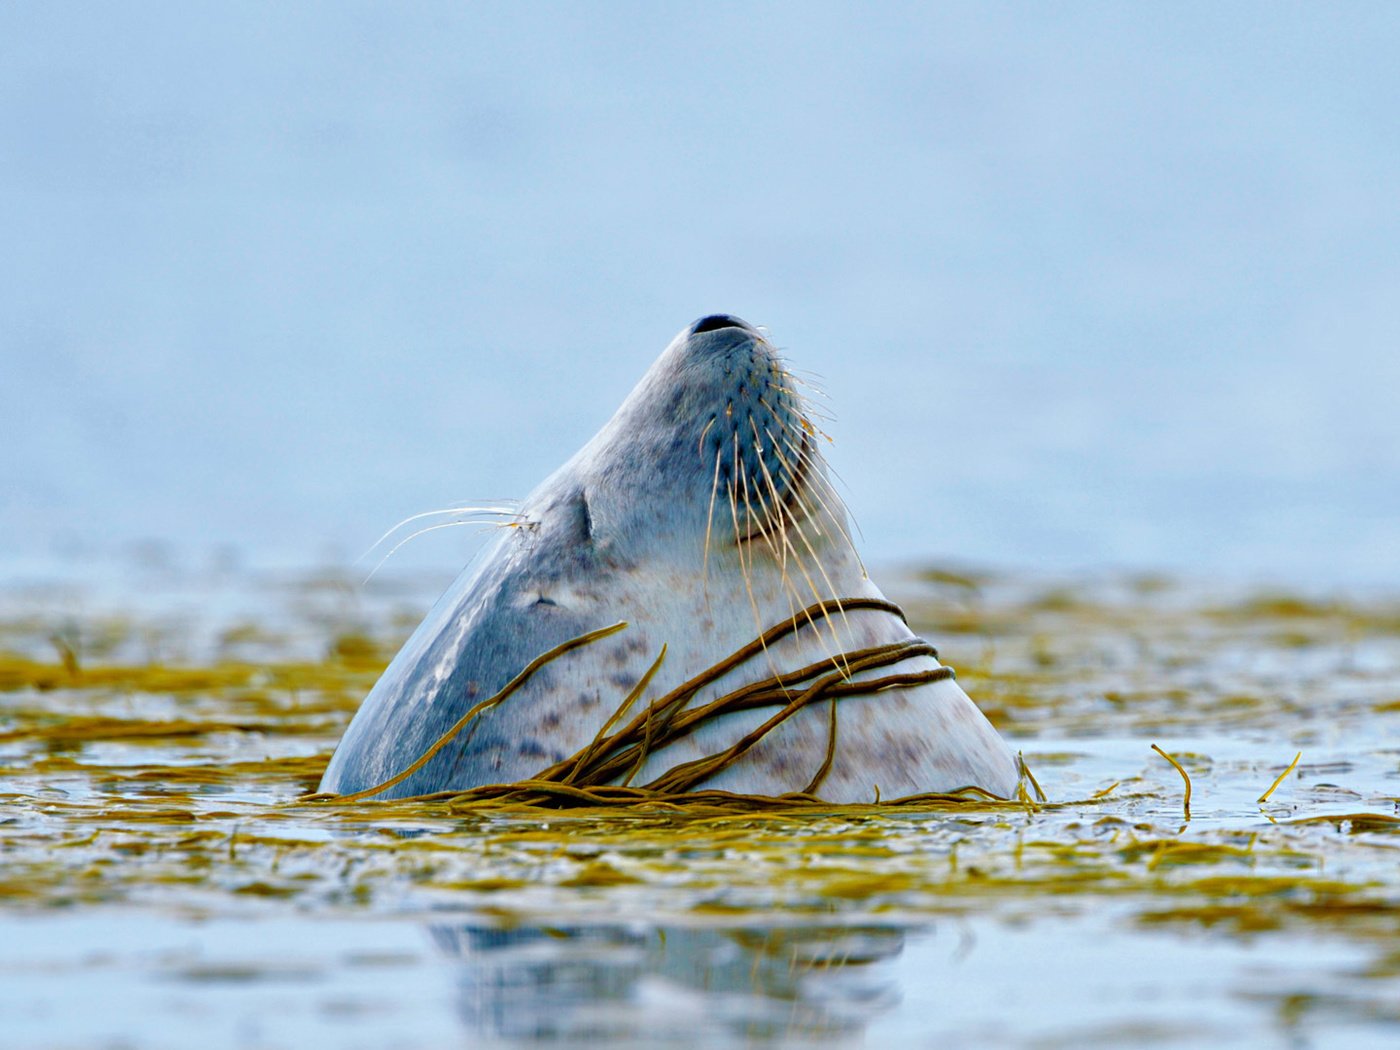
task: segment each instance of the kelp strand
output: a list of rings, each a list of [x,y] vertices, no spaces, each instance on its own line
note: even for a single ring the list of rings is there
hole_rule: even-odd
[[[937,650],[922,640],[912,639],[850,651],[745,685],[692,710],[685,707],[702,690],[790,634],[838,612],[868,608],[904,616],[899,607],[883,599],[851,598],[816,602],[651,703],[620,729],[611,729],[640,698],[665,659],[666,647],[583,749],[521,782],[440,794],[461,801],[508,800],[515,803],[610,805],[693,797],[696,789],[743,757],[769,733],[806,707],[825,699],[831,704],[826,755],[803,790],[782,798],[818,800],[815,794],[833,763],[837,736],[837,701],[952,678],[955,672],[946,667],[854,680],[856,674],[894,666],[916,656],[937,656]],[[543,666],[569,652],[625,629],[625,622],[572,638],[535,658],[499,692],[474,706],[407,768],[380,784],[346,795],[304,795],[303,801],[357,802],[378,795],[412,776],[486,711],[503,702]],[[777,706],[777,712],[725,749],[669,768],[639,788],[630,784],[650,756],[727,714]]]

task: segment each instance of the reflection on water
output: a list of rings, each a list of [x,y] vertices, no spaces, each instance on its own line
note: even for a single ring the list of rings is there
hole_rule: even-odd
[[[355,590],[342,575],[150,587],[107,600],[58,589],[0,590],[0,1045],[232,1049],[257,1046],[789,1045],[811,1043],[991,1047],[1395,1046],[1400,1024],[1400,765],[1400,601],[1202,588],[1149,577],[1037,580],[930,570],[904,599],[912,622],[951,653],[970,692],[1024,752],[1053,805],[849,808],[769,814],[721,809],[566,812],[467,810],[435,803],[321,807],[287,801],[315,785],[346,722],[436,588]],[[1185,820],[1183,779],[1149,744],[1173,753],[1192,780],[1191,820]]]
[[[434,942],[460,964],[458,1009],[466,1027],[477,1035],[570,1044],[583,1039],[632,1040],[684,1038],[767,1040],[784,1036],[810,1038],[855,1037],[870,1019],[899,1003],[894,971],[874,965],[897,958],[904,950],[906,931],[892,926],[747,926],[719,927],[591,925],[513,927],[469,924],[431,926]]]

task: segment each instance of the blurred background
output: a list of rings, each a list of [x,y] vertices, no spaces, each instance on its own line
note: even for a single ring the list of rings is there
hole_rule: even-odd
[[[822,376],[836,419],[830,452],[874,565],[970,563],[1015,569],[1133,569],[1330,586],[1400,585],[1400,7],[1387,4],[706,4],[71,4],[44,2],[0,6],[0,563],[10,576],[137,555],[178,564],[300,565],[353,560],[394,522],[422,510],[524,495],[603,423],[676,331],[701,314],[725,310],[767,327],[795,366]],[[460,528],[417,539],[390,564],[457,567],[482,537]]]

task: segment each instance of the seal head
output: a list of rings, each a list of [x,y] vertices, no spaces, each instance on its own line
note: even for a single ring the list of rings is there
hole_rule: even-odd
[[[844,506],[829,481],[810,407],[775,348],[760,331],[729,314],[703,317],[677,335],[602,430],[523,502],[517,521],[454,583],[399,652],[356,714],[324,774],[321,791],[346,793],[367,789],[402,772],[474,706],[496,693],[542,653],[582,634],[625,620],[627,629],[551,662],[383,797],[400,797],[521,780],[583,748],[666,646],[666,655],[644,695],[657,697],[715,664],[768,628],[828,599],[881,598],[851,543]],[[820,795],[835,802],[977,786],[1004,797],[1015,791],[1019,769],[1012,753],[954,680],[946,679],[842,700],[839,744],[822,778]],[[752,666],[733,668],[692,700],[692,708],[748,683],[865,647],[914,638],[900,617],[882,609],[853,608],[811,623],[771,646]],[[828,714],[815,709],[799,711],[703,786],[768,795],[803,789],[828,752]],[[635,783],[726,747],[764,721],[764,711],[726,714],[648,757]],[[938,669],[937,659],[923,654],[908,666]]]

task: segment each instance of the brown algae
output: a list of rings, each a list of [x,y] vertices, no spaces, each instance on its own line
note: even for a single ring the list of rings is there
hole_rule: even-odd
[[[1165,580],[1140,588],[1130,579],[1047,585],[948,572],[931,574],[903,600],[914,627],[936,640],[972,695],[1033,765],[1049,801],[933,796],[853,807],[821,803],[818,791],[777,799],[740,799],[717,792],[603,787],[579,770],[623,770],[636,754],[600,743],[632,723],[623,718],[557,777],[504,792],[404,801],[295,801],[314,786],[336,740],[404,629],[398,593],[376,610],[362,597],[353,622],[326,614],[325,604],[285,585],[264,599],[279,630],[214,623],[198,639],[161,620],[71,615],[60,625],[22,610],[0,619],[0,907],[24,912],[145,907],[173,914],[233,916],[293,907],[347,915],[452,907],[491,916],[632,914],[713,917],[989,916],[1024,924],[1048,914],[1089,917],[1109,905],[1137,938],[1216,936],[1263,938],[1287,955],[1300,939],[1345,945],[1372,960],[1359,979],[1400,990],[1393,945],[1400,936],[1400,605],[1282,596],[1205,596]],[[140,658],[152,635],[156,652],[189,653],[188,659]],[[1307,755],[1279,771],[1279,751]],[[1151,751],[1156,739],[1180,777]],[[1169,756],[1190,755],[1191,776]]]

